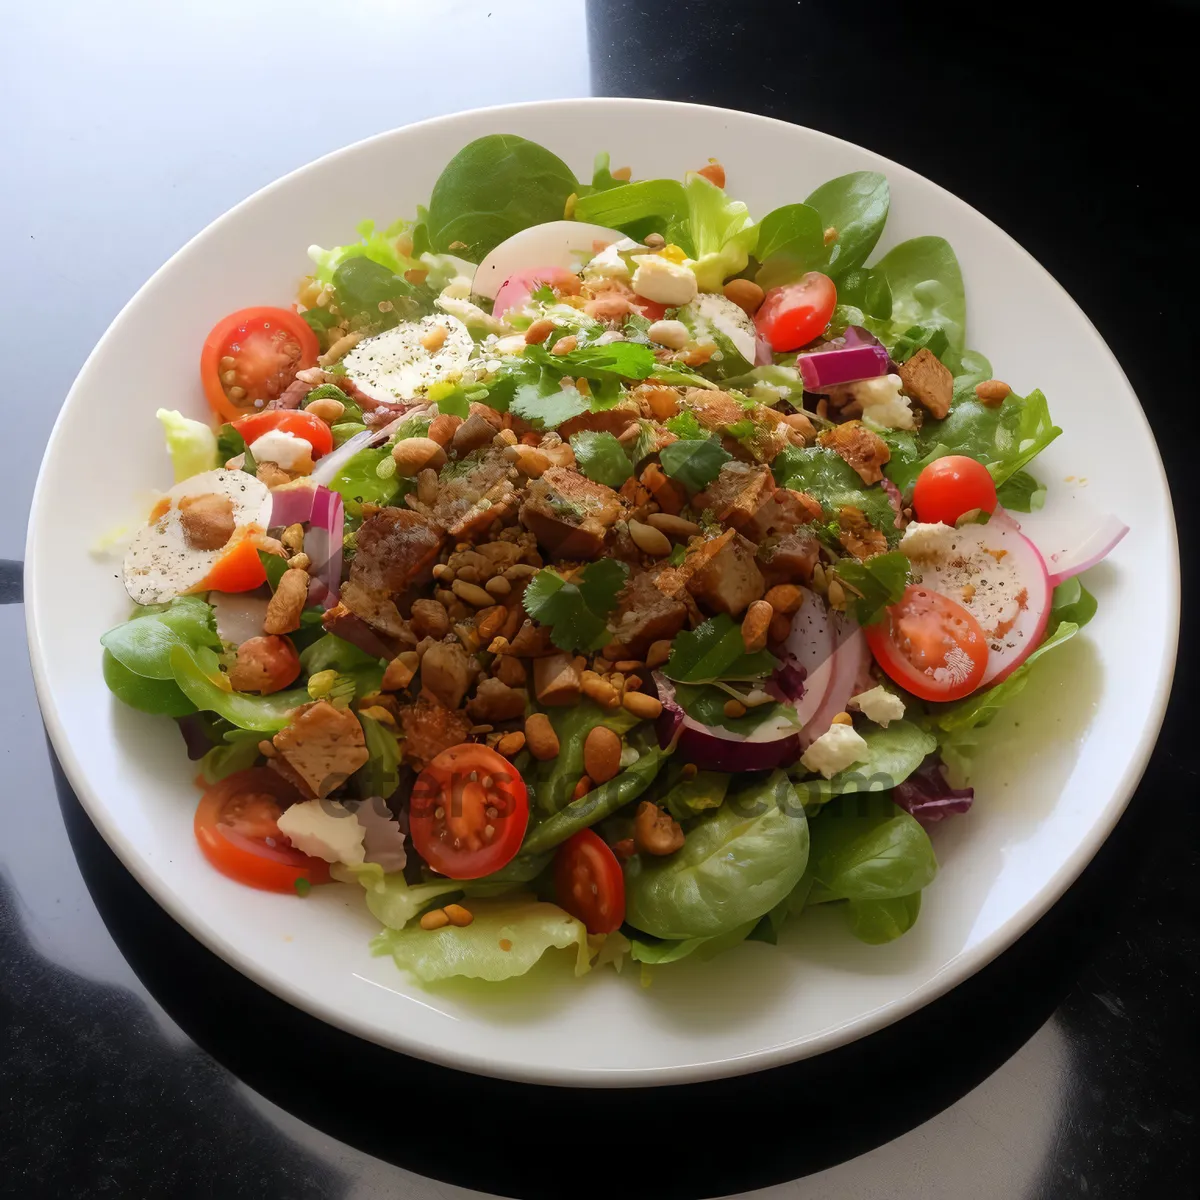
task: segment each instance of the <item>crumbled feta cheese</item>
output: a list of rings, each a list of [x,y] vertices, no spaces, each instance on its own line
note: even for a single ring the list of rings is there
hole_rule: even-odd
[[[954,527],[944,523],[924,523],[916,522],[907,526],[898,545],[899,550],[913,561],[926,561],[939,558],[949,553],[955,532]]]
[[[801,757],[801,763],[807,770],[820,773],[826,780],[856,762],[865,761],[868,755],[868,743],[848,724],[833,724],[828,731],[815,740]]]
[[[651,341],[671,349],[682,349],[686,344],[690,335],[688,328],[679,320],[660,320],[652,323],[647,330],[647,335]]]
[[[866,423],[882,428],[912,430],[916,428],[913,411],[906,398],[901,393],[902,381],[899,375],[891,374],[844,385],[837,390],[860,402],[862,406],[862,418]]]
[[[283,469],[291,471],[306,462],[311,470],[313,448],[311,443],[305,439],[280,429],[274,429],[263,434],[250,445],[249,450],[256,462],[273,462]]]
[[[871,721],[886,728],[892,720],[900,720],[905,715],[905,706],[902,699],[881,686],[877,686],[850,698],[849,707],[860,712]]]
[[[635,292],[646,299],[672,307],[677,307],[688,303],[694,299],[699,292],[695,275],[687,266],[673,262],[659,254],[634,255],[633,261],[638,264],[633,276],[632,285]]]
[[[356,817],[338,801],[314,799],[292,805],[281,814],[277,823],[280,830],[298,851],[331,862],[340,862],[350,865],[361,865],[365,859],[364,842],[365,829]]]
[[[606,247],[586,264],[583,271],[586,279],[609,279],[627,281],[631,274],[630,268],[620,254],[620,249],[633,249],[638,245],[627,238]]]

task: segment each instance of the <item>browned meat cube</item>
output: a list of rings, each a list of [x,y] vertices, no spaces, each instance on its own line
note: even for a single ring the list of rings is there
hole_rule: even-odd
[[[786,583],[809,583],[819,556],[819,544],[812,534],[802,529],[781,536],[774,544],[760,552],[759,563],[768,587]]]
[[[733,538],[688,582],[688,589],[702,606],[714,612],[721,612],[736,616],[743,612],[754,601],[762,598],[765,591],[764,578],[755,561],[755,546],[747,539],[736,533]]]
[[[693,412],[703,428],[719,433],[729,426],[744,419],[748,414],[745,406],[733,396],[723,391],[698,388],[690,388],[683,394],[682,407]]]
[[[319,701],[296,710],[287,726],[272,738],[277,754],[268,760],[269,765],[293,783],[309,798],[323,798],[340,786],[369,759],[362,728],[356,716],[325,701]]]
[[[581,692],[581,674],[570,654],[557,653],[549,656],[535,659],[533,663],[535,690],[539,703],[546,706],[565,706],[573,704],[578,700]]]
[[[559,427],[557,431],[564,441],[568,441],[574,434],[585,431],[610,433],[614,436],[618,436],[631,424],[639,419],[641,412],[637,404],[626,400],[614,407],[597,412],[582,414],[572,418]]]
[[[676,583],[671,593],[664,592],[660,585],[665,572],[677,573],[670,567],[636,573],[630,578],[618,599],[613,640],[626,647],[633,658],[642,658],[654,641],[671,639],[682,629],[687,617],[687,607],[679,594],[686,594],[682,584]]]
[[[538,479],[530,481],[520,512],[521,521],[537,538],[540,545],[550,554],[565,558],[593,559],[600,556],[608,530],[621,515],[624,507],[619,495],[612,489],[589,480],[579,472],[565,468],[551,467]]]
[[[405,509],[389,507],[375,510],[366,517],[356,534],[356,553],[351,567],[350,578],[362,587],[393,594],[402,593],[435,561],[443,542],[442,528],[419,514]]]
[[[426,696],[422,696],[413,704],[400,708],[400,722],[404,732],[403,752],[405,760],[421,769],[441,751],[464,742],[468,738],[472,724],[471,718],[463,711],[449,709]]]
[[[835,426],[821,433],[818,439],[820,445],[835,451],[856,471],[865,484],[878,483],[883,477],[882,466],[890,460],[890,450],[882,438],[856,419]]]
[[[905,394],[916,400],[936,419],[944,419],[949,412],[953,396],[953,376],[949,369],[927,348],[923,347],[898,369]]]
[[[741,532],[756,544],[760,544],[770,537],[791,532],[822,517],[822,507],[811,495],[786,488],[777,488],[769,499],[762,503],[750,519],[740,526]]]
[[[752,521],[761,506],[769,501],[776,491],[775,482],[768,467],[734,460],[724,463],[717,478],[701,493],[696,496],[693,506],[702,510],[712,509],[715,520],[720,524],[740,528]]]
[[[840,529],[839,542],[854,557],[862,560],[887,550],[887,541],[885,535],[870,524],[862,510],[852,506],[846,506],[838,510],[837,518]]]
[[[404,499],[409,508],[424,516],[434,525],[446,530],[451,537],[468,540],[483,532],[496,520],[508,514],[517,498],[512,485],[517,473],[500,448],[490,445],[444,467],[439,475],[437,496],[433,504],[423,504],[413,492]]]

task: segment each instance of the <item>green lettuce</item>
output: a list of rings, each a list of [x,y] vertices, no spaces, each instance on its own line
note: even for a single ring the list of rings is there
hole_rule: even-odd
[[[310,698],[305,688],[297,688],[262,696],[233,691],[215,653],[209,648],[194,649],[179,643],[170,649],[170,662],[175,682],[195,708],[216,713],[240,728],[264,732],[275,732],[286,726],[294,709],[309,702]]]
[[[836,518],[838,511],[846,506],[858,508],[872,526],[881,531],[893,545],[901,535],[895,526],[896,513],[882,487],[865,485],[855,471],[833,450],[814,446],[810,447],[788,447],[772,463],[773,476],[784,486],[813,496],[830,518]]]
[[[691,265],[701,292],[718,292],[727,278],[744,270],[756,245],[758,231],[744,203],[729,199],[724,190],[702,175],[691,173],[683,189],[687,206],[687,227],[690,245],[686,247],[693,260]]]
[[[367,863],[352,865],[338,863],[331,866],[331,875],[343,882],[357,882],[365,889],[367,910],[389,930],[402,931],[412,920],[434,904],[462,891],[462,885],[459,881],[444,879],[410,885],[400,872],[385,874],[379,863]]]
[[[163,426],[176,483],[219,466],[217,435],[208,424],[185,417],[178,411],[159,408],[156,413],[157,418]]]
[[[797,791],[807,811],[812,812],[814,806],[823,805],[840,795],[889,791],[910,776],[937,747],[937,737],[914,721],[902,719],[891,721],[886,728],[869,723],[862,726],[859,731],[867,745],[867,757],[827,779],[817,778],[795,783]],[[790,769],[793,777],[806,775],[806,769],[799,765]]]

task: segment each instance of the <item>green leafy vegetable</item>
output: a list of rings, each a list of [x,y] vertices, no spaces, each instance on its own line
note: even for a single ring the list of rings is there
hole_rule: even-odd
[[[641,238],[651,231],[666,234],[669,227],[678,226],[687,210],[687,200],[683,185],[676,180],[658,179],[633,182],[578,198],[573,212],[576,220],[604,225]]]
[[[759,224],[755,253],[761,265],[754,279],[765,290],[797,280],[808,271],[821,268],[827,257],[823,236],[824,227],[820,213],[808,204],[791,204],[776,209],[766,215]]]
[[[218,658],[212,650],[205,648],[197,650],[181,644],[170,649],[170,664],[178,687],[196,708],[217,713],[238,727],[264,732],[276,732],[287,724],[292,710],[310,700],[306,689],[298,688],[263,696],[231,691],[227,676],[221,672]]]
[[[719,953],[745,941],[757,924],[757,919],[753,919],[723,934],[679,940],[658,939],[645,935],[632,938],[630,955],[633,960],[649,966],[669,964],[694,955],[702,961],[707,961]]]
[[[126,667],[107,649],[103,652],[102,671],[106,685],[115,696],[128,706],[147,713],[174,717],[183,716],[196,711],[196,707],[172,680],[160,680],[137,674]]]
[[[1051,605],[1051,623],[1057,627],[1057,623],[1065,621],[1070,622],[1082,628],[1092,619],[1098,608],[1096,599],[1086,588],[1077,575],[1060,584],[1054,589]]]
[[[562,377],[544,368],[535,379],[518,385],[508,405],[510,411],[541,430],[555,429],[567,420],[591,411],[593,401],[573,386],[563,386]]]
[[[492,134],[472,141],[452,158],[435,183],[424,223],[430,245],[434,251],[450,252],[477,263],[495,246],[524,228],[562,218],[567,199],[580,188],[568,166],[546,148],[513,134]]]
[[[619,341],[597,345],[583,345],[564,354],[551,354],[543,345],[527,346],[523,357],[562,374],[593,379],[604,379],[610,376],[638,380],[647,378],[657,365],[654,356],[648,345],[625,341]]]
[[[699,491],[717,478],[723,465],[733,458],[717,441],[690,439],[682,439],[665,446],[660,453],[660,460],[665,473],[685,485],[691,492]]]
[[[896,513],[882,487],[865,485],[855,471],[835,451],[820,447],[788,447],[773,461],[772,470],[775,477],[782,485],[813,496],[829,517],[835,518],[842,507],[857,507],[873,527],[879,530],[894,544],[901,536],[895,525]]]
[[[225,733],[224,740],[206,753],[200,761],[201,773],[206,782],[211,785],[239,771],[253,766],[259,756],[258,745],[262,739],[259,731],[234,729]]]
[[[694,412],[690,410],[685,410],[666,420],[665,427],[679,439],[688,440],[710,440],[711,434],[701,426]]]
[[[633,475],[633,465],[620,442],[612,433],[584,431],[571,436],[570,442],[579,470],[591,480],[617,489]]]
[[[1038,511],[1043,507],[1046,495],[1046,487],[1029,473],[1022,469],[1013,474],[998,487],[997,494],[1000,505],[1008,511],[1027,513]]]
[[[838,578],[857,594],[847,600],[847,610],[861,626],[867,626],[881,619],[885,608],[899,601],[907,584],[910,572],[909,561],[899,550],[875,555],[864,561],[847,557],[840,560],[835,567]]]
[[[883,320],[891,318],[893,305],[891,289],[886,275],[877,270],[860,267],[847,271],[837,284],[837,293],[840,304],[853,306],[871,317]]]
[[[588,564],[569,582],[557,572],[548,568],[539,571],[531,580],[524,594],[523,602],[527,613],[540,623],[551,627],[551,640],[561,649],[568,651],[600,649],[610,638],[605,621],[616,606],[617,596],[624,586],[629,566],[615,559],[603,559]]]
[[[371,944],[374,954],[391,954],[397,965],[429,984],[457,976],[498,981],[525,974],[547,950],[575,948],[575,975],[581,975],[589,971],[589,949],[585,926],[556,906],[527,896],[477,900],[472,903],[473,922],[465,927],[446,926],[430,932],[419,928],[383,931]]]
[[[729,199],[725,191],[700,174],[690,173],[684,188],[687,210],[686,234],[681,230],[672,230],[672,239],[689,250],[694,262],[692,266],[702,293],[719,291],[725,279],[744,270],[749,260],[749,254],[755,247],[758,231],[744,202]]]
[[[936,858],[927,833],[915,819],[894,804],[889,795],[861,793],[836,797],[812,823],[811,859],[815,890],[813,900],[881,901],[906,896],[927,886],[937,874]]]
[[[326,633],[305,649],[300,656],[301,665],[308,675],[331,669],[340,672],[348,672],[364,667],[377,667],[380,661],[349,642],[330,633]]]
[[[805,780],[796,784],[798,792],[809,812],[814,806],[824,804],[838,795],[889,791],[910,776],[937,747],[937,737],[915,722],[903,719],[891,721],[886,728],[869,723],[859,730],[868,747],[865,759],[826,779],[820,778]],[[791,769],[794,776],[806,774],[806,769],[799,765]]]
[[[400,749],[396,736],[378,721],[359,712],[358,717],[363,729],[366,748],[370,756],[368,760],[354,775],[354,782],[359,795],[364,799],[375,797],[389,798],[398,789],[400,778]]]
[[[656,365],[649,377],[653,381],[673,386],[697,387],[708,389],[714,389],[718,386],[712,381],[697,373],[676,363],[662,363]]]
[[[698,771],[692,777],[679,779],[664,795],[663,803],[678,822],[688,820],[710,809],[719,807],[723,802],[733,777],[724,772]]]
[[[887,943],[901,936],[915,924],[921,908],[921,892],[917,891],[905,896],[883,900],[850,901],[847,908],[854,936],[865,943],[875,945]]]
[[[877,172],[860,171],[841,176],[826,182],[808,196],[805,203],[819,212],[823,227],[833,227],[837,232],[837,238],[830,244],[824,271],[837,282],[850,269],[862,266],[879,240],[887,219],[890,203],[890,190],[885,176]]]
[[[338,863],[331,866],[331,874],[341,882],[358,882],[366,890],[366,904],[372,915],[390,930],[400,930],[434,902],[462,891],[462,882],[448,879],[439,879],[427,883],[410,885],[400,872],[386,874],[378,863],[368,863],[352,866]]]
[[[173,646],[180,645],[196,648],[207,647],[219,650],[221,643],[216,633],[212,607],[198,596],[180,596],[158,611],[145,612],[105,633],[100,639],[103,646],[126,670],[143,677],[156,680],[174,680],[170,656]]]
[[[682,939],[720,935],[761,917],[792,891],[803,875],[809,852],[809,830],[800,801],[785,774],[779,771],[737,790],[717,811],[701,817],[687,833],[684,846],[673,855],[648,863],[636,856],[626,864],[626,919],[631,925],[658,938]]]
[[[276,591],[283,576],[288,569],[288,560],[281,555],[272,554],[259,549],[258,557],[263,567],[269,589],[272,593]]]
[[[432,310],[433,293],[426,287],[412,284],[400,274],[366,257],[356,256],[344,260],[334,272],[332,282],[338,309],[354,328],[374,331],[383,328],[388,328]]]
[[[953,250],[945,239],[932,236],[911,239],[894,247],[872,268],[887,277],[892,297],[891,330],[906,330],[914,325],[935,326],[944,331],[949,345],[941,358],[951,371],[957,373],[961,354],[965,348],[966,303],[960,267]],[[890,345],[894,338],[882,334],[884,341]]]
[[[157,418],[163,426],[174,475],[175,482],[180,482],[192,476],[216,468],[223,460],[218,459],[218,441],[216,435],[208,424],[187,418],[177,411],[160,408],[156,413]]]
[[[768,703],[749,708],[743,716],[734,718],[726,715],[723,707],[732,698],[724,689],[709,685],[697,685],[679,684],[676,689],[676,700],[689,716],[709,726],[719,726],[741,735],[749,735],[767,722],[799,725],[795,718],[795,708],[792,704]]]
[[[395,498],[400,488],[401,481],[395,474],[382,479],[376,470],[385,459],[391,456],[391,448],[384,446],[377,448],[365,448],[352,456],[341,468],[337,475],[327,485],[342,496],[347,512],[354,516],[361,516],[363,504],[387,505]]]
[[[314,278],[320,283],[331,285],[339,267],[353,258],[363,258],[386,270],[389,275],[402,276],[405,271],[421,266],[417,259],[401,254],[396,241],[408,228],[406,221],[397,221],[380,232],[373,221],[365,220],[356,227],[360,241],[326,250],[316,247],[310,248],[309,255],[315,264]]]
[[[662,669],[668,678],[683,683],[708,683],[718,680],[755,680],[770,674],[778,664],[776,659],[766,651],[747,653],[739,624],[729,614],[721,614],[702,623],[694,630],[681,632],[674,640],[670,656]]]
[[[573,791],[583,773],[584,746],[588,733],[601,724],[622,736],[637,724],[637,718],[623,708],[605,710],[587,699],[569,707],[551,709],[547,714],[559,740],[560,750],[555,758],[537,764],[531,783],[534,801],[539,809],[548,814],[557,812],[570,802]]]

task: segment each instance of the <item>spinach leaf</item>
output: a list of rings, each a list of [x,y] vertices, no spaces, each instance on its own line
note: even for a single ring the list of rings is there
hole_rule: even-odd
[[[898,331],[919,325],[939,327],[945,334],[949,345],[942,357],[944,364],[957,374],[965,347],[966,301],[960,267],[953,250],[945,239],[931,235],[908,240],[892,248],[872,269],[886,276],[892,293],[891,329]],[[895,339],[884,336],[889,345]]]
[[[904,719],[890,722],[886,728],[867,723],[860,732],[867,745],[867,757],[827,779],[819,778],[797,782],[796,788],[809,813],[815,805],[825,804],[838,795],[889,791],[909,777],[937,747],[937,737],[915,722]],[[806,774],[805,769],[799,765],[790,769],[793,776]]]
[[[816,209],[806,204],[791,204],[776,209],[766,215],[759,224],[756,255],[761,265],[754,279],[765,290],[797,280],[804,274],[823,265],[827,257],[821,216]]]
[[[838,303],[857,308],[867,315],[884,321],[891,317],[893,305],[891,289],[886,275],[877,270],[860,267],[847,271],[837,284]]]
[[[997,488],[998,501],[1007,511],[1027,513],[1040,510],[1044,504],[1047,488],[1029,473],[1020,469],[1012,475]]]
[[[1058,585],[1052,594],[1051,615],[1052,622],[1068,621],[1082,628],[1095,616],[1098,606],[1095,598],[1082,583],[1079,577],[1075,576]]]
[[[795,718],[795,708],[792,704],[767,703],[748,709],[742,717],[730,717],[725,714],[724,707],[731,697],[723,689],[709,685],[693,685],[681,684],[676,687],[676,700],[690,717],[709,726],[719,726],[741,735],[749,735],[768,721],[786,724],[792,722],[799,728],[799,722]]]
[[[612,433],[583,431],[570,437],[570,444],[576,458],[579,470],[589,479],[616,489],[633,475],[633,466],[622,445]]]
[[[809,851],[809,830],[798,797],[783,771],[776,771],[766,778],[743,787],[714,812],[700,818],[687,834],[683,848],[670,856],[649,863],[637,856],[626,863],[626,919],[632,926],[656,937],[679,940],[725,934],[764,915],[792,891],[804,873]]]
[[[111,692],[126,705],[143,712],[174,717],[184,716],[196,711],[196,707],[173,680],[156,679],[137,674],[123,665],[108,649],[103,652],[102,671],[105,682]]]
[[[660,452],[660,459],[664,472],[669,476],[678,480],[692,492],[699,491],[717,478],[723,465],[733,458],[716,440],[681,439],[666,446]]]
[[[387,267],[365,256],[353,256],[346,259],[334,270],[332,282],[338,308],[354,328],[388,328],[432,310],[433,293],[427,287],[414,285]]]
[[[806,200],[806,204],[817,210],[824,226],[837,229],[837,238],[829,247],[824,271],[837,281],[848,271],[863,264],[874,248],[884,229],[890,205],[890,192],[886,177],[878,172],[859,171],[835,178],[817,188]]]
[[[101,644],[126,670],[145,678],[157,680],[173,680],[169,651],[176,645],[220,649],[221,642],[216,633],[211,605],[199,597],[190,595],[176,598],[159,611],[145,613],[101,635]]]
[[[921,908],[921,892],[917,891],[905,896],[883,900],[850,901],[847,908],[853,934],[861,941],[871,945],[885,944],[901,936],[915,924]]]
[[[263,567],[269,589],[273,594],[277,589],[280,581],[288,569],[288,560],[281,555],[272,554],[259,549],[258,556]]]
[[[887,794],[861,793],[834,798],[812,823],[812,872],[816,891],[813,900],[888,900],[912,894],[931,883],[937,872],[937,862],[927,833],[915,819],[895,805]]]
[[[681,632],[674,640],[670,655],[662,670],[668,678],[681,683],[707,683],[717,680],[753,680],[769,675],[778,664],[776,659],[766,651],[747,653],[740,626],[729,614],[721,614],[702,623],[694,630]]]
[[[631,937],[630,958],[647,966],[668,964],[694,955],[703,962],[711,959],[714,955],[745,941],[758,923],[757,919],[753,919],[723,934],[679,940],[658,939],[644,935]]]
[[[875,555],[863,562],[849,557],[839,560],[835,568],[838,578],[857,594],[848,597],[847,609],[861,626],[871,625],[883,617],[885,608],[899,601],[907,584],[910,572],[908,558],[899,551]]]
[[[575,220],[595,223],[618,229],[641,240],[649,232],[667,233],[668,229],[678,227],[686,215],[688,205],[684,186],[676,180],[656,179],[628,183],[578,198],[574,211]]]
[[[578,182],[566,164],[544,147],[512,134],[492,134],[474,140],[457,153],[445,167],[434,186],[424,223],[431,248],[437,252],[449,252],[477,263],[495,246],[524,228],[562,218],[567,198],[578,190]]]

